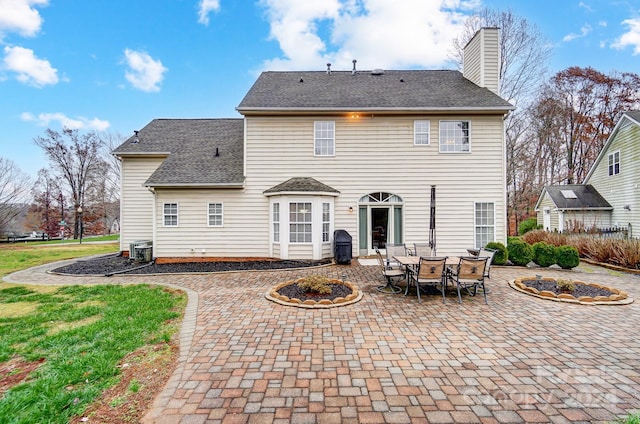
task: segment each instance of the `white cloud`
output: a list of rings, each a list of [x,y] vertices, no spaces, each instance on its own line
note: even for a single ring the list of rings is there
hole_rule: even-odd
[[[583,8],[587,11],[589,12],[593,12],[594,11],[592,7],[589,5],[582,1],[580,1],[578,5],[578,6]]]
[[[26,112],[21,115],[21,120],[28,122],[35,122],[38,126],[49,127],[51,122],[58,122],[61,127],[72,129],[80,129],[104,131],[110,127],[110,123],[107,121],[101,120],[97,118],[89,119],[81,116],[74,119],[69,117],[62,113],[41,113],[36,116],[28,112]]]
[[[567,34],[563,39],[564,42],[568,42],[573,40],[587,36],[592,30],[592,27],[588,24],[584,24],[586,25],[582,26],[579,34],[573,33]]]
[[[47,60],[37,58],[32,50],[17,46],[15,47],[5,46],[4,51],[5,55],[4,60],[4,68],[17,74],[16,78],[23,83],[37,87],[41,87],[45,85],[58,83],[59,79],[57,75],[57,70],[51,66]]]
[[[134,51],[126,48],[125,53],[126,63],[129,68],[125,73],[125,78],[136,88],[148,92],[156,92],[160,90],[159,85],[162,81],[167,70],[159,60],[154,60],[148,53],[141,51]]]
[[[622,49],[628,46],[633,46],[633,55],[637,55],[640,54],[640,18],[633,19],[627,19],[621,23],[629,27],[629,31],[625,33],[611,45],[616,49]]]
[[[199,17],[198,22],[205,25],[209,25],[209,18],[208,16],[210,12],[217,12],[220,8],[219,0],[199,0],[199,8],[198,15]]]
[[[271,27],[270,38],[278,42],[282,51],[282,57],[271,59],[262,64],[265,69],[283,70],[290,69],[321,69],[330,61],[336,70],[351,69],[353,59],[358,59],[358,69],[409,67],[435,67],[446,63],[452,40],[458,35],[467,16],[466,12],[480,6],[478,0],[405,0],[400,3],[395,0],[329,0],[318,2],[291,0],[261,0]]]
[[[42,24],[42,19],[39,13],[34,7],[37,6],[46,6],[49,0],[0,0],[0,28],[0,41],[4,33],[12,32],[16,32],[23,36],[33,36],[39,31]]]

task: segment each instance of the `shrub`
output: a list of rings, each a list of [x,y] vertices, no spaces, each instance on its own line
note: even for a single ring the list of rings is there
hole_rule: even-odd
[[[492,249],[496,251],[493,257],[492,264],[499,265],[504,265],[508,258],[508,252],[506,247],[502,243],[498,242],[489,242],[485,247],[489,249]]]
[[[576,289],[575,288],[575,283],[570,279],[557,279],[556,283],[556,287],[558,290],[571,292]]]
[[[566,269],[570,269],[575,267],[579,265],[580,261],[578,250],[572,246],[567,245],[563,246],[556,247],[556,262],[561,268]]]
[[[530,231],[538,228],[537,219],[538,218],[533,217],[525,220],[520,223],[518,227],[518,235],[522,235]]]
[[[312,292],[320,294],[329,294],[332,292],[332,288],[328,284],[330,280],[326,277],[313,275],[304,278],[296,284],[299,288],[303,289],[307,292]]]
[[[533,255],[533,261],[537,264],[542,267],[548,267],[556,263],[556,248],[553,246],[543,241],[541,241],[532,245]]]
[[[531,246],[527,243],[523,241],[515,241],[515,240],[507,246],[509,260],[516,265],[525,266],[532,261],[533,257],[533,250]]]

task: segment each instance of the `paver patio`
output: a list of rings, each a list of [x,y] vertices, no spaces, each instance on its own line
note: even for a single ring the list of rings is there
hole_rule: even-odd
[[[190,298],[181,335],[181,354],[178,368],[145,418],[146,423],[430,423],[609,422],[640,408],[640,300],[625,306],[587,306],[554,302],[523,295],[508,287],[507,280],[541,272],[515,267],[493,267],[491,280],[487,281],[489,306],[479,298],[465,297],[462,306],[452,293],[443,305],[440,295],[424,296],[420,305],[415,297],[380,293],[374,289],[382,283],[377,266],[361,266],[354,260],[352,266],[338,265],[305,270],[150,276],[78,277],[43,275],[41,267],[13,274],[7,280],[34,284],[142,282],[168,284],[186,289]],[[357,304],[331,309],[312,310],[279,305],[264,299],[265,292],[277,283],[309,274],[320,274],[354,281],[365,294]],[[640,276],[621,273],[583,264],[575,271],[541,270],[544,276],[572,278],[626,290],[633,299],[640,299]]]

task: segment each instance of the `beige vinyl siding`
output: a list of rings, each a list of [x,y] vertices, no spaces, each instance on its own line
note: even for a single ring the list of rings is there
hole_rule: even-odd
[[[611,224],[623,227],[631,226],[634,238],[640,236],[640,165],[640,127],[624,118],[627,122],[620,126],[593,172],[586,183],[593,185],[598,191],[612,206]],[[608,155],[617,151],[620,151],[620,174],[608,176]],[[625,205],[629,205],[630,210],[624,209]]]
[[[121,196],[120,247],[122,251],[128,251],[130,242],[138,240],[153,240],[153,194],[143,184],[165,159],[155,158],[125,158],[122,162]]]
[[[540,226],[544,226],[544,209],[549,207],[550,211],[550,230],[558,229],[558,216],[556,207],[551,198],[545,190],[544,195],[540,202],[538,211],[537,216],[537,224]]]
[[[156,189],[156,220],[158,224],[156,230],[156,249],[153,253],[159,257],[269,257],[270,244],[269,237],[269,200],[260,193],[238,189]],[[177,227],[166,227],[162,225],[162,207],[163,203],[178,203],[179,214]],[[223,203],[223,227],[208,227],[208,203]]]
[[[359,119],[343,117],[246,117],[246,170],[247,176],[244,197],[247,209],[255,212],[256,225],[268,231],[268,211],[263,191],[293,177],[312,177],[340,191],[335,203],[335,229],[346,229],[353,237],[354,256],[357,251],[357,210],[359,198],[371,192],[384,191],[396,194],[404,199],[404,241],[408,243],[428,241],[430,185],[437,185],[437,231],[438,254],[460,255],[474,243],[474,202],[492,202],[495,206],[497,241],[506,242],[504,159],[502,116],[482,115],[418,115],[411,117],[367,115],[361,113]],[[439,153],[439,120],[469,120],[471,124],[471,153]],[[313,121],[331,119],[336,122],[335,141],[335,157],[314,157],[313,152]],[[428,145],[413,145],[413,120],[430,120],[432,144]],[[351,205],[356,212],[347,211]]]
[[[499,30],[496,28],[481,28],[464,49],[464,65],[463,76],[481,87],[485,87],[499,95],[500,50],[499,45]]]

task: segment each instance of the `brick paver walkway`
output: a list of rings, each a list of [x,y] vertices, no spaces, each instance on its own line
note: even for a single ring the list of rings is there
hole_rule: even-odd
[[[378,293],[374,288],[382,283],[376,267],[358,265],[356,260],[351,266],[332,266],[308,270],[165,276],[64,277],[42,274],[43,267],[11,275],[9,281],[43,284],[148,282],[175,285],[187,290],[190,299],[181,335],[180,365],[144,420],[149,423],[433,423],[608,422],[640,408],[640,277],[583,264],[575,271],[542,270],[542,275],[597,282],[627,291],[637,301],[627,306],[584,306],[546,301],[521,294],[508,287],[507,280],[537,273],[523,268],[493,267],[488,306],[481,299],[466,296],[462,306],[452,294],[444,305],[439,295],[425,296],[419,305],[416,297]],[[276,283],[311,273],[347,278],[356,283],[365,294],[359,303],[334,309],[312,310],[277,305],[263,298],[266,291]]]

